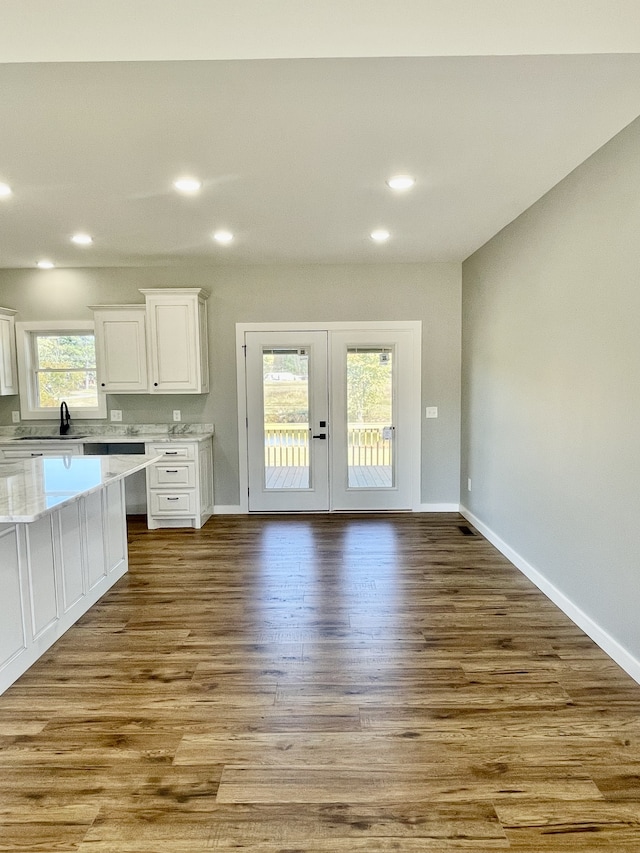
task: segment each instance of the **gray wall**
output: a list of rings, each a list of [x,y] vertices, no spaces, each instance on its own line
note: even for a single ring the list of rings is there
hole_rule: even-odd
[[[463,351],[462,504],[635,657],[640,659],[640,440],[640,121],[634,122],[463,264]],[[472,477],[472,492],[467,494],[467,477]]]
[[[173,408],[180,408],[184,422],[213,422],[215,426],[215,476],[216,504],[239,504],[235,344],[236,322],[404,320],[423,320],[423,405],[439,406],[439,420],[422,421],[422,500],[426,503],[459,503],[461,265],[457,264],[406,265],[268,266],[145,268],[138,269],[0,270],[0,304],[18,310],[18,320],[53,319],[77,319],[91,316],[88,304],[144,302],[138,287],[202,287],[210,291],[209,308],[210,353],[212,382],[210,395],[188,396],[108,395],[108,408],[123,409],[123,423],[171,422]],[[0,424],[8,426],[17,398],[0,398]]]

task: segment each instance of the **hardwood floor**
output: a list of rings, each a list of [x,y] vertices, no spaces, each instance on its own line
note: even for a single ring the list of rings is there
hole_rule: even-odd
[[[530,853],[640,850],[640,688],[479,535],[463,536],[459,515],[403,515],[369,516],[213,517],[202,530],[147,531],[139,521],[130,524],[130,573],[0,699],[0,851],[78,851],[82,853],[191,853],[208,850],[260,853],[374,853],[467,850]]]

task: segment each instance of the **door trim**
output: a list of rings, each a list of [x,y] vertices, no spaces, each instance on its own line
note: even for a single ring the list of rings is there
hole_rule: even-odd
[[[237,386],[240,510],[241,514],[248,514],[248,447],[247,424],[245,356],[244,344],[246,332],[345,331],[387,331],[407,330],[413,333],[412,381],[414,390],[410,403],[412,423],[416,426],[411,432],[410,445],[410,452],[416,463],[412,469],[411,492],[411,511],[420,511],[421,503],[421,424],[422,402],[421,385],[422,321],[360,321],[354,322],[340,321],[338,322],[236,323],[236,368]]]

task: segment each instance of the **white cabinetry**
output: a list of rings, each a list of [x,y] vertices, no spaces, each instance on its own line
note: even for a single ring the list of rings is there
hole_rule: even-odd
[[[0,524],[0,670],[0,694],[4,691],[127,571],[126,526],[124,500],[124,480],[108,485],[103,489],[53,511],[31,523]]]
[[[201,527],[213,512],[213,462],[212,439],[200,441],[185,441],[166,443],[147,443],[145,452],[151,455],[162,454],[162,458],[147,468],[147,518],[149,530],[164,527]]]
[[[82,445],[76,442],[52,439],[54,440],[40,442],[28,440],[15,442],[11,444],[0,447],[0,461],[9,461],[11,460],[45,456],[77,456],[83,454],[83,450]]]
[[[0,587],[2,591],[0,598],[0,675],[4,668],[10,665],[26,648],[26,631],[24,579],[19,554],[18,528],[14,526],[0,525],[0,550],[3,556],[0,565]]]
[[[139,291],[145,295],[147,313],[149,366],[151,377],[150,392],[155,393],[183,394],[188,393],[207,393],[209,389],[206,301],[206,293],[200,288],[171,288],[167,289],[144,289]]]
[[[98,378],[101,389],[107,393],[200,394],[209,392],[208,337],[206,292],[199,288],[166,288],[162,289],[140,289],[145,298],[145,305],[91,306],[94,311]]]
[[[112,306],[91,306],[94,313],[98,382],[101,389],[107,393],[146,393],[148,388],[146,325],[146,305],[114,305]]]
[[[16,312],[10,309],[0,308],[0,396],[7,395],[18,395],[18,390],[15,327],[15,316]]]

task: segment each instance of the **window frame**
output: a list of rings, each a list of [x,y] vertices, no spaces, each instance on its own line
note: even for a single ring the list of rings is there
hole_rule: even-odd
[[[22,420],[57,420],[59,416],[58,410],[51,408],[45,409],[37,406],[37,380],[34,356],[34,335],[66,335],[93,334],[95,339],[95,326],[93,320],[64,321],[25,321],[16,323],[17,354],[20,398],[20,411]],[[92,419],[107,419],[106,394],[97,387],[98,407],[70,407],[70,418],[79,420]]]

